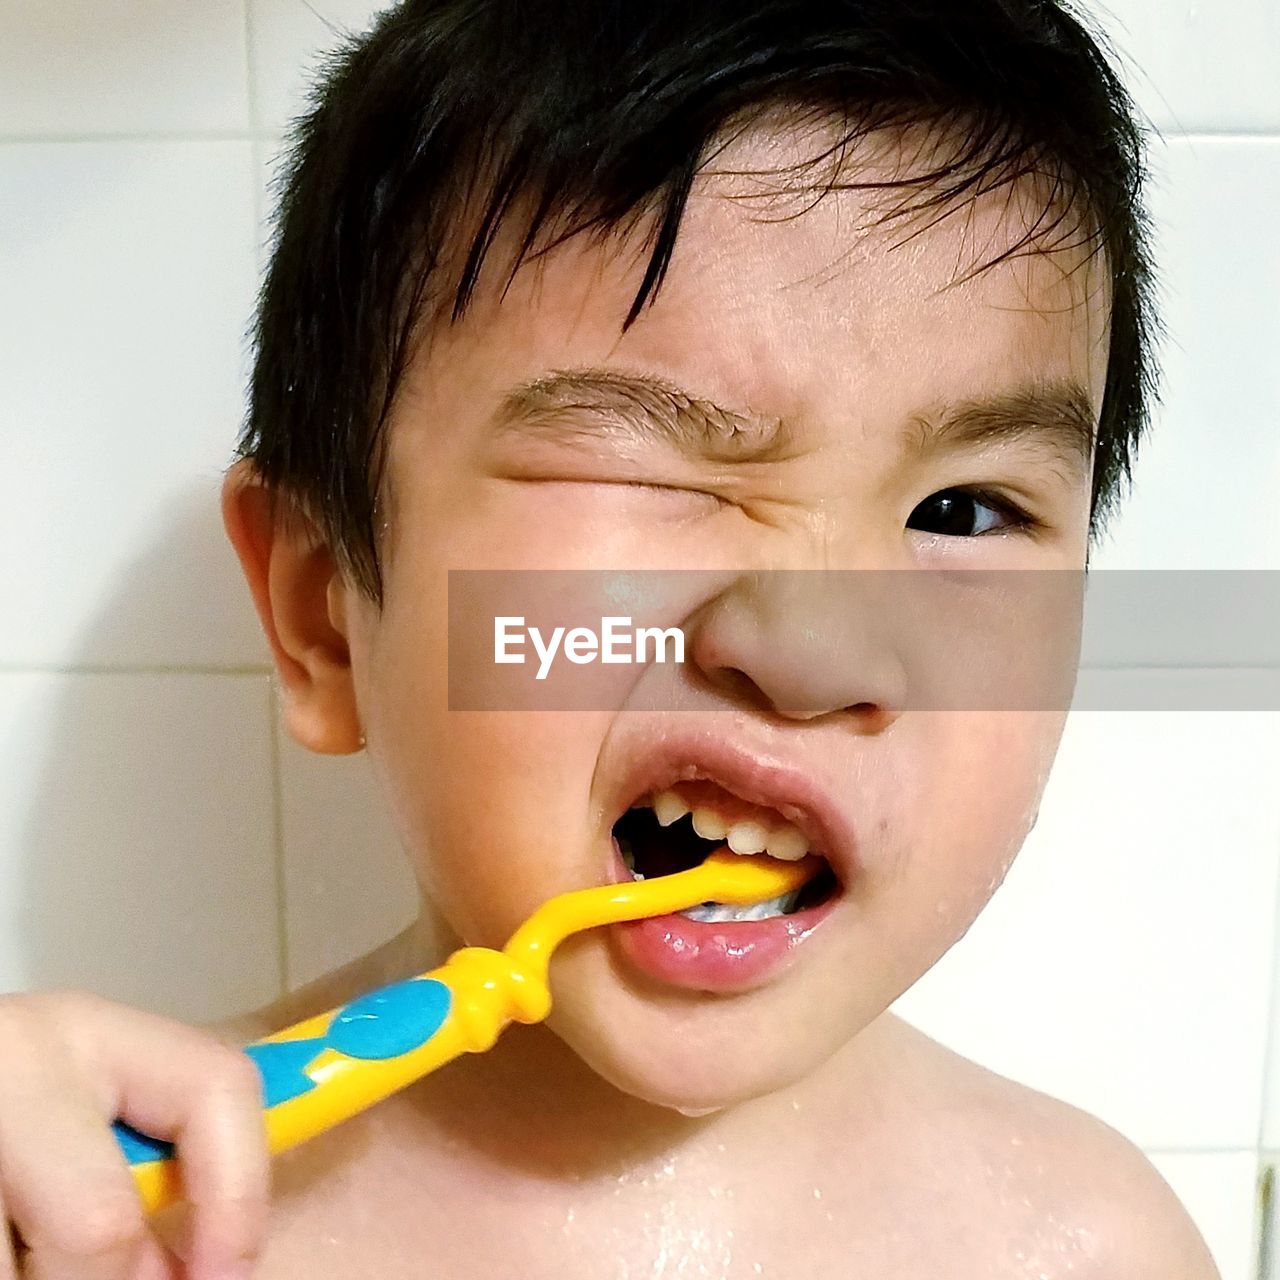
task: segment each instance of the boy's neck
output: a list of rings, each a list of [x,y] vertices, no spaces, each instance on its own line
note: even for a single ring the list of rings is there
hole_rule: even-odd
[[[844,1113],[853,1098],[868,1102],[885,1078],[879,1068],[896,1020],[885,1014],[814,1073],[786,1089],[705,1116],[687,1116],[621,1092],[595,1072],[555,1034],[544,1026],[510,1026],[491,1050],[439,1071],[382,1104],[390,1131],[403,1135],[404,1151],[431,1151],[443,1144],[493,1171],[575,1183],[603,1178],[613,1180],[682,1151],[739,1149],[781,1132],[823,1132],[823,1125],[795,1125],[799,1112]],[[427,912],[358,966],[364,990],[432,969],[458,944],[443,923]]]

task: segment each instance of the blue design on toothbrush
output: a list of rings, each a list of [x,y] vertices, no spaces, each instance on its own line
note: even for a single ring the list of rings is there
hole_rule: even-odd
[[[434,979],[411,978],[358,997],[336,1012],[324,1036],[304,1039],[250,1044],[243,1051],[255,1062],[262,1080],[265,1110],[314,1090],[316,1082],[305,1072],[312,1062],[328,1048],[351,1058],[382,1061],[398,1057],[425,1044],[446,1020],[451,1004],[451,992],[447,985]],[[130,1166],[173,1157],[174,1144],[146,1136],[119,1120],[111,1126]]]
[[[328,1045],[347,1056],[367,1060],[387,1060],[412,1051],[430,1039],[444,1022],[450,1008],[451,994],[449,987],[434,979],[409,979],[383,988],[354,1000],[335,1015],[327,1034]]]
[[[172,1143],[155,1139],[143,1134],[121,1121],[117,1121],[112,1124],[112,1129],[129,1165],[144,1164],[171,1157],[174,1149]]]

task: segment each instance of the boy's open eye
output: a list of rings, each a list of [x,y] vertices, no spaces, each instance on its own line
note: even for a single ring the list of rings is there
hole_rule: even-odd
[[[949,488],[933,493],[914,508],[907,520],[907,527],[937,535],[953,537],[973,537],[1006,529],[1026,527],[1032,523],[1031,517],[1008,500],[984,490],[969,488]]]

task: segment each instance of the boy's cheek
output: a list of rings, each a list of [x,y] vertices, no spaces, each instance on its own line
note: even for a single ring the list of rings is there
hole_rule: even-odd
[[[887,914],[886,927],[898,935],[900,945],[928,967],[968,929],[1003,880],[1032,825],[1065,720],[1064,711],[1019,711],[1015,712],[934,713],[924,734],[930,741],[927,771],[915,802],[904,796],[905,813],[913,813],[911,841],[895,851],[896,866],[888,867],[887,891],[881,904]]]
[[[604,733],[603,714],[514,711],[448,712],[419,719],[409,736],[384,752],[398,825],[419,882],[467,943],[497,946],[541,903],[555,894],[599,882],[607,865],[608,846],[591,824],[587,792]]]

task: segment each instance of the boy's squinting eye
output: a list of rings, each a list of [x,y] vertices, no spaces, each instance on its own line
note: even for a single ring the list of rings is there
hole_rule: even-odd
[[[542,485],[565,485],[613,492],[619,504],[632,498],[645,503],[647,509],[683,514],[716,510],[726,505],[725,500],[711,491],[678,484],[655,482],[624,477],[567,476],[549,475],[532,477],[519,476],[520,481]]]
[[[907,526],[937,535],[956,537],[973,537],[1006,529],[1027,527],[1033,523],[1032,518],[1008,500],[984,490],[969,488],[950,488],[933,493],[914,508],[907,520]]]

